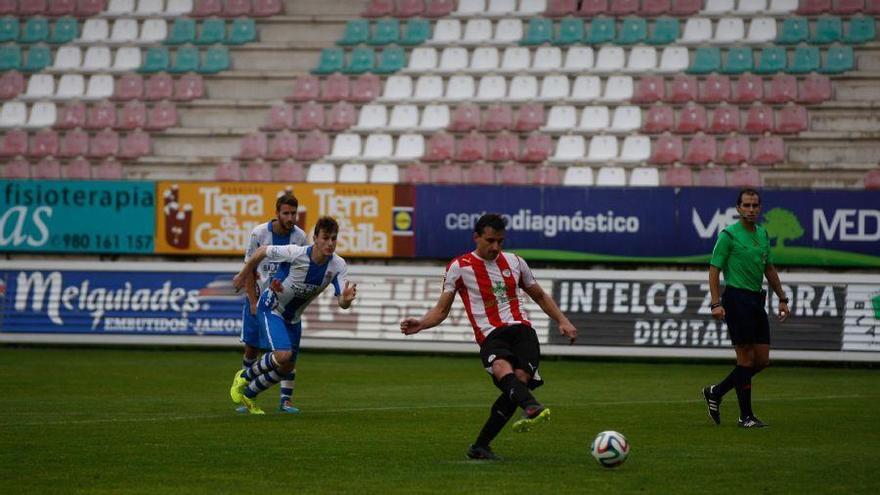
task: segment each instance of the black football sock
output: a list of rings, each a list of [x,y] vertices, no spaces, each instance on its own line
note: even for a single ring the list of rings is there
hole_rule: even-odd
[[[498,382],[499,387],[511,402],[521,407],[525,410],[527,407],[540,405],[526,385],[519,380],[514,373],[509,373],[500,379]]]
[[[735,367],[722,381],[717,384],[712,388],[712,392],[717,398],[721,398],[734,387],[735,383],[735,376],[737,372],[738,367]]]
[[[735,371],[737,372],[736,383],[736,392],[740,410],[740,418],[745,418],[753,416],[753,413],[751,403],[751,379],[753,375],[753,369],[749,367],[744,367],[738,366]]]
[[[498,434],[501,431],[515,411],[517,406],[515,403],[508,399],[507,394],[502,393],[497,399],[491,408],[489,417],[480,432],[476,440],[475,445],[488,448],[490,443]]]

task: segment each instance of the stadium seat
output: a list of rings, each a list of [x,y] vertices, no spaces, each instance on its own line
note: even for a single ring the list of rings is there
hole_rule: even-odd
[[[850,46],[832,46],[827,51],[825,55],[824,62],[818,72],[825,74],[840,74],[854,69],[855,65],[853,48]]]
[[[26,131],[19,129],[11,129],[2,136],[2,142],[0,142],[0,157],[11,157],[19,155],[26,155],[28,148],[28,135]]]
[[[691,165],[705,165],[710,162],[715,161],[717,152],[716,141],[714,137],[702,134],[699,134],[690,139],[686,152],[682,160],[683,163]]]
[[[602,17],[594,17],[591,21],[585,42],[589,44],[595,45],[613,42],[616,36],[616,26],[614,18]]]
[[[493,75],[489,75],[481,78],[478,87],[477,92],[474,99],[478,101],[485,102],[500,100],[505,100],[507,93],[507,82],[503,76]]]
[[[688,50],[686,47],[665,46],[662,52],[659,66],[657,70],[664,73],[680,73],[687,69],[690,65]]]
[[[498,135],[489,142],[486,159],[494,162],[513,160],[519,159],[519,140],[517,136],[505,132]]]
[[[739,42],[745,39],[745,26],[742,18],[735,17],[722,17],[717,23],[714,36],[710,42],[723,45],[729,45],[736,42]]]
[[[231,62],[228,48],[224,46],[212,46],[205,51],[203,60],[198,69],[198,72],[202,74],[213,74],[230,69]]]
[[[630,49],[625,72],[638,73],[653,72],[657,66],[657,56],[656,49],[653,47],[638,46]]]
[[[61,179],[61,167],[59,161],[53,157],[46,156],[37,163],[34,169],[33,177],[37,179]]]
[[[271,164],[258,160],[257,161],[253,161],[247,164],[243,172],[243,180],[251,182],[267,182],[272,180]]]
[[[586,142],[583,136],[577,135],[563,135],[558,138],[553,155],[549,157],[549,162],[562,163],[569,163],[583,161],[586,155]]]
[[[310,71],[314,74],[329,74],[342,71],[345,65],[345,59],[343,50],[338,48],[324,48],[322,50],[318,66]]]
[[[392,108],[387,128],[390,130],[403,130],[414,129],[418,126],[419,110],[415,105],[409,104],[399,104],[392,107]]]
[[[581,17],[594,17],[598,15],[609,13],[609,6],[608,4],[609,0],[582,0],[575,14]]]
[[[876,190],[880,189],[880,169],[876,169],[869,170],[865,175],[863,181],[865,189],[872,190]]]
[[[610,76],[606,81],[604,91],[598,101],[609,102],[619,102],[628,101],[632,98],[633,92],[633,80],[631,76]]]
[[[168,36],[168,29],[166,21],[163,19],[145,19],[141,27],[140,36],[138,40],[138,44],[153,44],[162,43]]]
[[[609,128],[611,119],[611,112],[607,106],[585,106],[582,111],[580,120],[578,125],[577,130],[582,132],[597,133],[603,132]]]
[[[412,163],[403,169],[403,176],[401,182],[411,184],[425,184],[430,183],[431,177],[430,167],[426,164],[422,163]]]
[[[660,180],[659,169],[652,167],[639,167],[632,170],[630,174],[629,185],[636,187],[656,187],[660,185]]]
[[[85,103],[78,101],[68,103],[59,109],[54,127],[55,129],[71,129],[84,126],[86,121],[86,108]]]
[[[731,170],[728,174],[727,182],[728,186],[741,188],[746,187],[760,187],[761,184],[759,171],[755,167],[742,166]]]
[[[225,17],[247,16],[251,14],[252,7],[251,0],[225,0],[225,3],[223,13]],[[161,5],[161,0],[156,0]],[[146,0],[138,0],[142,2]]]
[[[22,67],[22,71],[27,72],[37,72],[41,71],[50,65],[52,59],[51,56],[51,52],[48,46],[40,44],[31,46],[28,50],[27,59]]]
[[[447,47],[443,49],[439,59],[439,65],[435,69],[442,72],[459,72],[467,69],[468,65],[468,50],[462,47]],[[481,54],[494,51],[496,58],[496,69],[497,67],[497,49],[488,47],[483,47],[475,49],[474,62],[479,63],[478,50]],[[422,62],[423,63],[430,63],[430,55]],[[432,47],[427,50],[434,50]]]
[[[521,161],[531,163],[543,162],[547,160],[553,150],[553,142],[551,136],[540,134],[531,134],[526,139],[520,158]]]
[[[110,129],[105,129],[96,133],[90,140],[88,154],[89,158],[104,158],[117,155],[119,151],[119,135],[114,131]]]
[[[638,11],[640,2],[639,0],[610,0],[610,3],[608,13],[615,16],[622,16],[636,13]]]
[[[47,41],[49,36],[49,24],[47,19],[40,17],[31,17],[26,20],[19,36],[18,42],[28,44]],[[23,5],[30,4],[32,0],[23,3]]]
[[[726,75],[710,74],[700,86],[697,101],[704,103],[717,103],[730,100],[731,88],[730,80]]]
[[[707,74],[713,72],[719,72],[721,68],[721,53],[718,47],[698,47],[695,52],[693,64],[685,71],[690,74]]]
[[[239,151],[234,157],[240,159],[251,159],[260,158],[266,155],[267,149],[267,136],[261,132],[252,132],[243,136],[239,143]]]
[[[348,163],[341,165],[338,173],[337,182],[342,183],[366,183],[368,179],[368,170],[366,165],[362,163]]]
[[[732,47],[727,50],[723,65],[720,72],[726,74],[742,74],[748,72],[752,72],[753,68],[753,55],[751,47]]]
[[[238,18],[232,20],[229,33],[225,43],[229,45],[242,45],[251,42],[257,41],[257,33],[255,19],[247,18]]]
[[[688,187],[693,185],[693,176],[691,168],[687,167],[671,167],[673,168],[666,169],[664,173],[663,185],[674,187]]]
[[[618,154],[618,145],[617,138],[613,136],[599,135],[591,138],[587,155],[585,161],[592,163],[604,163],[616,161]]]
[[[688,19],[685,23],[684,29],[680,41],[681,43],[694,44],[707,43],[711,41],[712,35],[712,24],[709,18],[693,17]]]
[[[426,161],[443,161],[452,159],[455,152],[455,139],[452,135],[442,132],[430,136],[426,143],[425,152],[422,159]]]
[[[147,79],[144,86],[144,99],[148,101],[154,101],[171,98],[173,91],[173,79],[169,74],[163,73],[158,74],[154,74]]]
[[[469,66],[467,62],[467,51],[462,52],[458,51],[457,47],[444,49],[443,54],[443,60],[441,60],[441,70],[454,72],[462,70],[458,68],[465,64],[468,70],[472,72],[483,73],[494,72],[499,69],[499,55],[497,47],[488,47],[482,46],[474,49]]]
[[[865,0],[838,0],[832,4],[831,12],[837,14],[845,15],[854,14],[865,10]]]
[[[192,12],[194,7],[193,0],[167,0],[166,6],[163,14],[170,17],[175,17],[188,15]],[[255,5],[270,4],[278,0],[255,0]]]
[[[674,123],[674,109],[670,106],[655,105],[650,107],[646,115],[644,123],[642,127],[642,131],[647,133],[654,134],[670,131],[672,131]]]
[[[17,97],[20,93],[24,91],[25,87],[24,77],[21,73],[14,71],[8,71],[0,75],[0,100],[8,100]]]
[[[801,46],[795,47],[792,60],[792,64],[785,69],[786,72],[792,74],[805,74],[811,72],[819,71],[820,61],[820,52],[818,47],[812,46]]]
[[[111,67],[112,61],[111,50],[106,46],[91,46],[87,48],[83,57],[82,70],[89,72],[101,72],[106,71]]]
[[[640,9],[638,11],[638,15],[646,17],[653,17],[670,13],[671,9],[672,9],[671,0],[642,0]]]
[[[407,100],[411,98],[413,93],[413,82],[411,76],[399,75],[389,76],[385,83],[384,89],[381,100],[392,101]]]
[[[736,13],[742,15],[742,14],[753,15],[762,12],[767,9],[767,0],[739,0],[734,11]]]
[[[653,23],[651,32],[646,41],[647,44],[652,45],[664,46],[674,42],[680,37],[680,23],[678,19],[670,17],[661,17],[656,19]],[[646,0],[643,5],[648,4],[650,0]]]
[[[388,118],[387,108],[383,105],[373,104],[368,104],[361,107],[357,123],[355,128],[359,130],[373,130],[383,128],[387,126]]]
[[[524,165],[517,163],[506,163],[501,168],[498,175],[499,184],[506,185],[526,185],[530,184],[528,176],[528,171]]]
[[[352,81],[351,91],[349,101],[356,102],[364,102],[371,101],[377,98],[380,94],[381,82],[377,75],[369,73],[360,76]]]
[[[531,65],[531,71],[536,72],[556,72],[560,70],[562,66],[562,51],[559,47],[549,46],[544,46],[536,48],[533,61]]]
[[[426,42],[431,36],[431,29],[429,20],[414,18],[408,20],[404,28],[404,32],[399,42],[400,45],[407,46],[412,46],[419,45]]]
[[[406,55],[404,49],[398,46],[388,46],[383,49],[380,55],[378,64],[376,66],[373,70],[374,73],[381,74],[391,74],[399,71],[405,67],[406,63]]]
[[[841,18],[837,16],[822,15],[817,20],[812,34],[808,41],[813,44],[828,44],[840,41],[843,35],[843,22]]]
[[[442,45],[446,45],[456,43],[461,39],[461,22],[457,19],[440,19],[435,23],[432,36],[429,42]]]
[[[769,17],[764,17],[760,18],[754,18],[750,21],[747,35],[745,41],[748,43],[754,43],[758,44],[771,43],[777,38],[776,20]]]
[[[559,46],[565,46],[582,43],[585,37],[584,22],[582,19],[572,18],[564,18],[560,20],[558,30],[552,41],[553,44]]]
[[[170,55],[168,49],[164,47],[149,47],[143,60],[143,64],[139,70],[139,72],[146,73],[154,73],[166,71],[168,70],[170,63]]]
[[[416,160],[425,154],[425,142],[424,137],[420,134],[403,134],[398,137],[394,154],[394,160],[403,161],[407,161]]]
[[[291,95],[286,98],[287,101],[300,102],[318,100],[320,89],[320,82],[317,77],[309,75],[298,76],[294,81]]]
[[[24,157],[17,157],[6,163],[3,172],[3,178],[10,179],[27,179],[31,177],[31,168],[29,163]]]
[[[722,105],[715,108],[712,113],[712,117],[708,127],[707,132],[713,134],[726,134],[739,131],[740,125],[740,115],[738,107],[732,106]]]
[[[278,165],[275,175],[275,180],[279,181],[300,182],[305,182],[306,173],[301,164],[291,159],[288,159]]]
[[[431,173],[431,182],[437,184],[461,184],[464,180],[464,179],[461,167],[457,164],[443,164],[434,169]]]
[[[623,105],[615,108],[612,118],[610,132],[628,133],[637,130],[641,127],[641,109],[637,106]]]
[[[717,15],[729,13],[734,11],[734,0],[706,0],[706,4],[702,11],[703,14],[712,15]]]
[[[479,125],[482,131],[493,132],[504,130],[509,130],[514,128],[513,108],[505,104],[492,104],[487,107],[483,120]],[[520,116],[523,121],[517,120],[517,123],[525,126],[518,130],[534,130],[543,123],[543,105],[540,106],[540,117],[532,114],[539,107],[537,104],[520,108]],[[466,120],[466,125],[467,129],[456,126],[450,130],[470,130],[475,123],[473,120]],[[475,118],[480,119],[479,107],[475,106],[471,106],[475,114]],[[529,120],[531,117],[540,118],[540,122],[536,122]]]
[[[745,122],[742,127],[743,132],[749,134],[762,134],[766,132],[770,132],[774,127],[773,110],[769,107],[761,105],[749,107]]]
[[[113,76],[106,74],[95,74],[90,77],[83,98],[89,100],[95,100],[108,99],[112,97],[114,90],[114,85]]]
[[[351,53],[349,62],[342,70],[343,73],[350,74],[360,74],[366,72],[373,72],[375,65],[375,53],[372,47],[356,47]]]
[[[348,76],[336,73],[325,78],[321,87],[320,95],[317,98],[318,101],[327,102],[336,102],[348,99],[350,96],[350,82]]]
[[[394,141],[391,135],[382,133],[383,134],[370,134],[366,140],[361,158],[369,161],[386,160],[392,160],[394,148]]]
[[[797,105],[788,105],[779,111],[776,121],[774,132],[778,134],[795,134],[807,130],[809,126],[807,111],[805,107]]]
[[[366,42],[368,45],[381,46],[399,42],[400,32],[400,27],[398,19],[394,18],[389,19],[381,19],[377,20],[372,31],[372,34]]]
[[[623,20],[614,42],[621,45],[631,45],[644,42],[647,38],[648,30],[646,19],[639,17],[626,17]]]
[[[122,140],[120,144],[119,158],[130,159],[136,159],[151,154],[151,139],[149,134],[140,130],[136,130],[127,134]]]
[[[480,108],[474,104],[464,103],[455,108],[452,114],[448,128],[449,130],[459,132],[466,132],[477,128],[480,124]],[[512,119],[510,107],[506,106],[496,105],[494,108],[490,106],[487,111],[487,120],[493,112],[503,111],[507,109],[506,120],[501,120],[502,124],[507,124],[496,128],[485,128],[482,130],[494,131],[509,127]]]
[[[296,156],[299,142],[298,135],[291,132],[285,129],[275,134],[269,142],[266,158],[270,160],[285,160],[290,159]]]
[[[519,19],[508,19],[499,19],[492,42],[496,44],[505,45],[517,44],[523,37],[523,22]]]
[[[759,74],[774,74],[778,72],[786,70],[787,66],[787,56],[785,47],[773,46],[765,46],[761,51],[758,63],[754,69],[754,73]]]
[[[178,121],[178,116],[176,107],[172,102],[163,101],[157,103],[148,111],[147,122],[145,129],[150,130],[161,131],[177,125]]]
[[[59,151],[58,156],[62,158],[70,158],[87,155],[89,138],[87,133],[80,129],[74,129],[65,133],[60,142]]]
[[[122,130],[131,130],[146,127],[147,115],[146,105],[142,101],[132,100],[125,103],[122,108],[121,114],[118,120],[115,128]]]
[[[626,170],[621,167],[604,166],[597,170],[595,186],[606,187],[622,187],[626,185]]]
[[[448,16],[455,8],[455,0],[427,0],[427,8],[425,14],[426,17],[432,18],[436,18]]]
[[[369,38],[370,32],[370,24],[368,20],[364,19],[356,19],[347,21],[342,37],[336,41],[336,44],[342,46],[353,46],[366,43]]]
[[[451,15],[462,17],[471,17],[483,15],[486,13],[486,0],[459,0],[457,8]]]
[[[108,43],[115,44],[119,44],[134,43],[138,38],[139,27],[137,20],[133,19],[120,18],[114,21]]]
[[[365,9],[361,14],[362,17],[371,18],[377,18],[387,16],[393,16],[395,12],[395,0],[369,0],[369,1]]]
[[[726,178],[726,174],[724,169],[719,167],[710,166],[700,170],[698,176],[698,182],[701,187],[723,187],[727,185]]]
[[[573,187],[588,187],[594,185],[593,171],[591,167],[585,166],[570,166],[565,169],[562,180],[562,185]]]
[[[547,8],[547,0],[520,0],[515,15],[529,17],[536,16],[543,13]],[[507,11],[504,6],[506,2],[514,3],[514,0],[494,0],[501,6],[500,11],[497,15],[502,15]],[[490,0],[490,11],[494,13],[498,11]]]
[[[672,6],[670,14],[679,17],[688,17],[696,14],[703,8],[703,0],[672,0]]]
[[[516,73],[525,71],[529,69],[531,64],[531,54],[529,49],[525,47],[514,46],[512,47],[507,47],[504,51],[501,62],[501,71],[508,72]]]
[[[816,74],[811,74],[799,82],[797,102],[807,104],[818,104],[832,99],[832,88],[830,80],[827,76]]]
[[[559,167],[553,166],[543,166],[535,168],[533,175],[533,182],[541,186],[554,185],[561,185],[563,179],[562,174],[559,169]]]
[[[543,77],[539,94],[537,99],[541,101],[551,101],[564,100],[568,98],[570,91],[569,77],[561,75],[551,75]]]
[[[676,75],[672,80],[669,93],[667,95],[667,102],[674,103],[685,103],[689,101],[696,101],[698,96],[698,82],[696,78],[692,76],[680,75]]]
[[[651,145],[650,138],[646,136],[636,135],[631,135],[625,137],[621,146],[620,156],[617,160],[624,163],[637,163],[646,162],[651,157]]]
[[[471,162],[484,160],[487,154],[487,140],[485,135],[480,133],[472,132],[458,139],[453,159],[457,161],[466,162]]]
[[[531,101],[536,99],[538,94],[538,84],[536,76],[526,75],[516,75],[510,80],[509,91],[507,99],[511,101],[521,102],[526,101]]]
[[[875,18],[859,15],[849,19],[846,31],[843,37],[843,42],[850,44],[861,44],[872,41],[876,38]],[[877,5],[880,6],[880,1]]]
[[[578,7],[578,0],[548,0],[546,9],[543,14],[547,17],[558,18],[573,15],[576,11]]]
[[[285,129],[290,129],[294,128],[294,110],[291,105],[279,104],[271,107],[265,124],[261,126],[261,130],[272,131],[279,131]]]
[[[76,10],[76,0],[52,0],[45,12],[47,16],[54,17],[65,16],[74,14]]]
[[[48,99],[52,98],[55,93],[55,80],[51,75],[45,74],[34,74],[28,80],[27,89],[19,98],[30,100]],[[65,97],[69,94],[76,96],[81,96],[83,91],[83,76],[79,74],[65,74],[60,78],[58,86],[58,97]],[[67,89],[75,86],[78,90],[78,94],[74,91],[70,91]]]
[[[653,103],[665,99],[665,82],[663,76],[644,76],[639,81],[636,86],[632,100],[633,103]]]
[[[325,119],[324,109],[323,105],[310,102],[299,107],[294,120],[298,130],[312,130],[320,128],[324,125]]]
[[[783,139],[779,136],[762,136],[753,147],[753,153],[749,164],[756,165],[772,165],[784,161],[785,153]]]
[[[750,143],[748,137],[740,135],[729,136],[722,142],[718,157],[718,162],[722,164],[731,165],[738,165],[747,161],[750,155]]]
[[[69,43],[76,39],[79,35],[79,25],[77,19],[70,17],[64,17],[56,20],[54,23],[53,29],[49,39],[49,43],[54,44],[64,44]]]
[[[140,48],[132,46],[126,46],[117,49],[112,67],[108,70],[112,72],[135,72],[142,64]]]
[[[90,18],[85,20],[82,31],[78,40],[79,42],[91,44],[105,42],[109,36],[109,25],[107,19],[94,18]]]
[[[802,15],[816,15],[826,13],[831,11],[832,0],[800,0],[796,13]]]
[[[114,104],[110,102],[105,101],[94,104],[90,107],[87,113],[87,118],[85,126],[86,129],[95,130],[114,127],[116,123],[116,109]]]
[[[448,105],[438,104],[426,105],[423,110],[417,127],[421,131],[436,131],[448,128],[450,124],[450,113]]]
[[[804,17],[788,17],[783,20],[781,31],[776,39],[776,43],[781,44],[792,45],[807,41],[810,33],[808,19]]]
[[[444,89],[443,80],[440,76],[427,75],[425,76],[420,76],[416,81],[415,89],[411,98],[413,101],[433,101],[442,98]]]
[[[511,130],[519,132],[530,132],[538,129],[545,121],[544,105],[540,104],[524,104],[519,108]]]
[[[689,105],[680,110],[678,120],[674,128],[674,132],[680,134],[694,134],[698,132],[706,130],[707,125],[706,107]]]
[[[735,85],[733,85],[733,93],[730,102],[741,103],[752,103],[756,101],[760,101],[763,97],[763,80],[760,76],[753,74],[742,74],[737,80]]]
[[[169,72],[174,73],[183,73],[196,71],[199,67],[199,49],[194,46],[182,46],[176,50],[173,63],[168,69]]]
[[[0,72],[11,70],[20,70],[22,65],[22,57],[21,48],[17,45],[4,45],[0,46]]]
[[[422,72],[430,72],[438,70],[438,56],[437,49],[433,47],[417,47],[412,50],[409,57],[408,65],[405,70],[408,72],[413,72],[417,73]]]
[[[57,108],[55,103],[42,101],[33,104],[25,127],[32,128],[42,128],[51,127],[55,124],[57,117]]]
[[[426,9],[425,0],[400,0],[397,6],[396,17],[406,18],[423,15]]]
[[[591,70],[594,64],[594,53],[593,48],[589,47],[576,46],[568,49],[563,63],[562,72],[569,72],[580,73]]]
[[[198,37],[195,41],[196,44],[201,45],[209,45],[217,43],[222,43],[226,38],[226,22],[222,19],[211,18],[203,20],[200,24],[200,28]]]
[[[239,162],[233,161],[219,164],[215,170],[214,179],[218,181],[240,181],[242,176]]]
[[[763,102],[779,104],[794,101],[797,97],[797,77],[787,74],[778,74],[771,79],[768,91]]]
[[[202,77],[197,74],[186,74],[176,80],[174,86],[174,93],[172,99],[176,101],[190,101],[204,97],[204,83]]]

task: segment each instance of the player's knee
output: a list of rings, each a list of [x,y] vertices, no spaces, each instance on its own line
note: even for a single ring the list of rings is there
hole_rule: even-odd
[[[512,366],[510,362],[503,358],[496,358],[492,363],[492,371],[494,376],[500,378],[512,372],[513,371]]]
[[[753,364],[754,371],[755,373],[759,372],[764,369],[765,369],[770,366],[770,362],[769,358],[765,358],[761,359],[756,359],[754,365]]]
[[[514,371],[516,376],[518,380],[524,383],[528,384],[531,378],[531,377],[528,373],[523,370],[519,369],[515,369]]]
[[[292,365],[291,363],[293,355],[292,351],[275,351],[274,356],[275,359],[278,364],[283,367],[289,365],[292,370]]]
[[[259,350],[256,348],[250,346],[246,346],[244,352],[244,358],[249,360],[253,360],[257,358],[259,355]]]

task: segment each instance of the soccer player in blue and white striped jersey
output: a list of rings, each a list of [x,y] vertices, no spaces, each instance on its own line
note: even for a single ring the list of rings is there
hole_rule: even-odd
[[[301,317],[304,310],[325,288],[332,285],[340,308],[348,309],[356,296],[356,285],[348,281],[346,263],[335,252],[339,226],[332,217],[321,217],[316,224],[313,235],[313,244],[309,246],[263,246],[257,249],[233,281],[233,285],[239,290],[246,285],[247,274],[251,272],[264,260],[282,263],[268,287],[262,292],[257,307],[261,341],[267,342],[272,352],[268,352],[249,368],[243,371],[236,371],[230,393],[234,403],[245,405],[251,414],[264,414],[254,401],[258,394],[277,383],[294,368],[297,358],[302,330]]]

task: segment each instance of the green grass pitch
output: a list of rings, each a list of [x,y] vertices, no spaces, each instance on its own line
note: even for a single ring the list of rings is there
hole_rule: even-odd
[[[304,353],[299,362],[295,401],[304,412],[297,417],[276,414],[277,389],[261,397],[267,416],[237,416],[227,393],[232,373],[241,361],[236,351],[53,349],[1,347],[0,352],[0,397],[4,398],[0,423],[0,493],[178,494],[499,493],[561,494],[566,493],[876,493],[880,483],[880,371],[869,369],[778,367],[768,369],[754,381],[755,411],[771,428],[745,431],[736,427],[736,395],[730,394],[722,406],[722,426],[711,425],[699,394],[702,385],[721,378],[733,364],[644,363],[574,360],[545,360],[541,370],[548,383],[535,394],[552,409],[551,422],[528,434],[516,434],[508,426],[493,446],[506,459],[499,463],[468,461],[464,455],[497,395],[475,354],[465,357]],[[605,428],[623,432],[633,445],[630,457],[620,469],[601,468],[587,453],[592,436]]]

